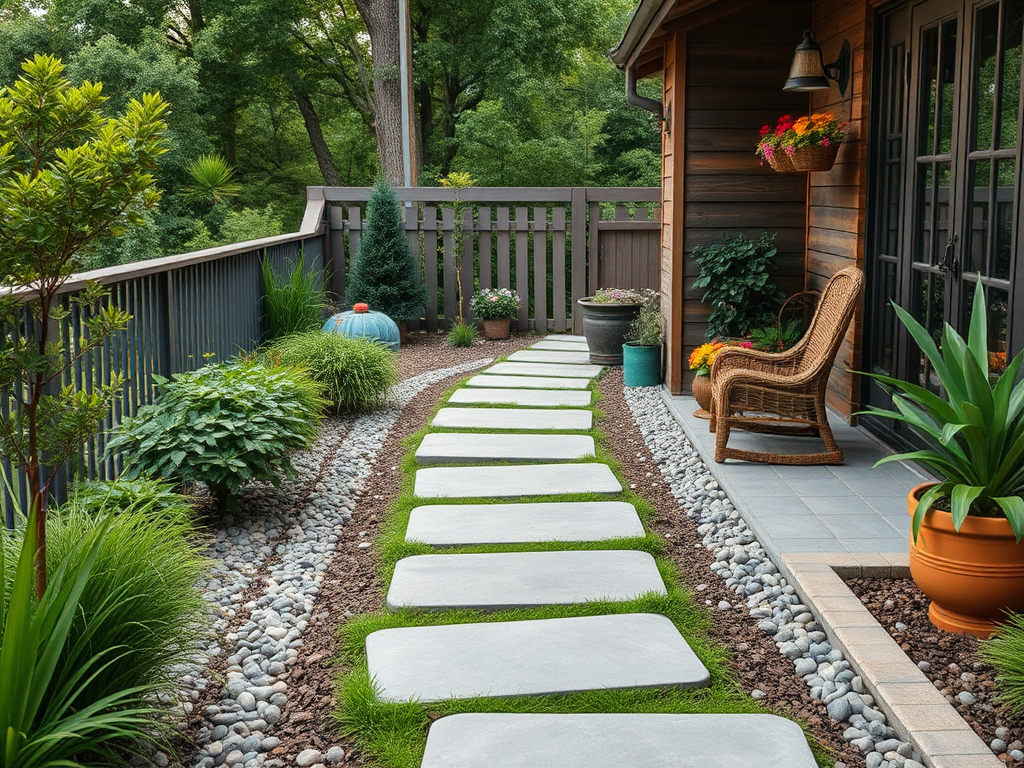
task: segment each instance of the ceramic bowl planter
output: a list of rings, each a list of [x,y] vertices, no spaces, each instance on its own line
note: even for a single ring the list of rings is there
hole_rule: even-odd
[[[660,385],[662,379],[661,374],[661,355],[662,349],[661,345],[655,346],[641,345],[634,342],[627,342],[622,345],[624,384],[628,387],[647,387]]]
[[[985,639],[990,635],[996,624],[1005,620],[1006,611],[1024,612],[1024,542],[1018,543],[1006,518],[966,517],[959,531],[954,529],[951,513],[933,508],[924,517],[916,543],[910,539],[910,568],[914,580],[923,593],[932,600],[929,617],[938,628],[955,633],[969,633]],[[920,485],[908,493],[908,512],[913,516],[919,497],[930,485]]]
[[[498,318],[494,319],[490,319],[480,320],[485,338],[489,340],[502,340],[510,338],[510,330],[511,318]]]
[[[618,366],[623,364],[623,346],[627,332],[640,311],[643,302],[628,303],[614,302],[594,302],[592,297],[577,299],[583,318],[583,330],[589,347],[591,363],[606,366]]]

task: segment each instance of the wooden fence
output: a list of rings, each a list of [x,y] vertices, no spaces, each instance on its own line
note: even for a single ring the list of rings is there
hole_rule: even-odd
[[[332,276],[330,288],[340,297],[359,241],[369,189],[308,188],[307,205],[299,232],[73,275],[61,289],[61,302],[69,311],[57,329],[67,348],[76,352],[83,332],[82,317],[69,299],[93,280],[109,288],[112,302],[135,317],[126,332],[79,360],[63,382],[89,391],[118,373],[127,377],[126,387],[96,436],[81,449],[76,460],[54,480],[54,494],[58,501],[65,499],[69,477],[112,479],[120,471],[119,457],[104,457],[108,432],[154,398],[155,376],[166,377],[256,349],[263,336],[261,261],[266,258],[278,270],[301,256],[309,269],[322,269]],[[514,287],[524,299],[519,328],[572,329],[574,300],[602,286],[657,287],[659,216],[649,205],[658,199],[659,189],[473,188],[462,192],[465,205],[463,282],[468,298],[475,285]],[[398,190],[406,208],[406,230],[423,266],[431,300],[418,326],[434,330],[456,315],[456,283],[452,239],[455,234],[452,190],[417,188]],[[5,489],[2,501],[6,525],[13,526],[15,508],[27,508],[26,478],[5,459],[0,465],[18,501]],[[17,407],[13,392],[0,392],[0,412],[7,414]],[[8,333],[32,333],[30,325]]]

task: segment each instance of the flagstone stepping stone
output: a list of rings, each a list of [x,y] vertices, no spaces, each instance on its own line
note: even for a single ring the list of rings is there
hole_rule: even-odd
[[[583,550],[579,551],[527,552],[471,554],[438,554],[411,556],[398,561],[387,595],[387,608],[394,611],[409,607],[426,610],[468,609],[495,610],[576,604],[592,601],[628,601],[648,593],[665,594],[666,590],[654,559],[649,553],[635,550]]]
[[[575,378],[536,376],[477,375],[469,379],[465,385],[469,387],[507,388],[542,389],[564,389],[583,390],[589,387],[590,381],[584,378]]]
[[[753,768],[757,766],[784,766],[788,768],[816,768],[816,762],[799,725],[779,716],[762,714],[536,714],[470,713],[440,718],[431,725],[421,768],[535,768],[542,765],[551,768],[668,768]]]
[[[498,504],[440,504],[416,507],[411,511],[405,538],[435,546],[462,546],[482,544],[505,544],[560,541],[592,541],[643,536],[645,532],[637,512],[631,504],[614,501],[588,502]]]
[[[582,391],[538,389],[479,388],[481,389],[459,389],[453,393],[448,402],[458,404],[479,404],[514,405],[542,407],[590,406],[592,399],[591,391]]]
[[[569,341],[549,338],[531,345],[530,349],[545,350],[583,352],[589,352],[589,345],[584,341]]]
[[[420,469],[415,472],[414,495],[423,498],[451,498],[486,497],[501,498],[586,493],[616,494],[622,491],[622,486],[607,465],[597,462],[576,464],[569,468],[564,464],[538,464],[484,467],[443,467]]]
[[[520,350],[509,355],[507,359],[514,362],[523,362],[590,365],[589,351],[562,351],[540,350]]]
[[[431,422],[434,427],[453,428],[471,428],[513,430],[588,430],[592,428],[593,416],[589,410],[517,409],[457,408],[444,407],[438,411]]]
[[[595,365],[560,364],[533,362],[528,363],[506,362],[500,362],[481,372],[483,374],[501,374],[513,376],[542,376],[580,378],[596,378],[600,373],[603,367]]]
[[[668,618],[655,614],[621,614],[603,616],[397,628],[375,631],[366,637],[368,671],[377,688],[378,699],[390,702],[417,700],[424,703],[472,697],[562,694],[581,690],[703,687],[709,684],[709,673]]]
[[[588,435],[533,434],[432,433],[425,436],[415,454],[416,463],[424,464],[510,462],[571,461],[595,456],[594,439]]]
[[[542,340],[547,341],[567,341],[582,342],[586,343],[586,337],[583,335],[561,334],[549,334]]]

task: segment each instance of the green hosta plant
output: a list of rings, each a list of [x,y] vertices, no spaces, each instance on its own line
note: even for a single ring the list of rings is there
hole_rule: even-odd
[[[917,538],[924,515],[936,502],[947,504],[957,531],[968,515],[995,517],[1005,515],[1018,541],[1024,538],[1024,384],[1018,378],[1024,359],[1019,353],[993,383],[989,372],[988,333],[984,291],[978,283],[967,341],[947,324],[943,330],[940,349],[927,330],[906,311],[894,304],[897,314],[931,364],[944,392],[939,396],[921,386],[882,375],[868,373],[891,391],[895,410],[872,408],[864,413],[905,422],[928,445],[925,449],[889,456],[878,463],[908,459],[920,463],[944,479],[921,495],[913,517],[913,536]]]
[[[127,457],[125,476],[129,479],[147,476],[172,480],[185,485],[203,481],[218,502],[229,507],[238,506],[234,494],[240,486],[254,479],[279,484],[281,477],[296,475],[288,452],[306,448],[316,436],[325,402],[321,398],[322,386],[300,368],[269,367],[254,361],[211,366],[158,381],[159,391],[156,402],[140,409],[136,416],[126,420],[108,445],[108,456],[120,451]]]

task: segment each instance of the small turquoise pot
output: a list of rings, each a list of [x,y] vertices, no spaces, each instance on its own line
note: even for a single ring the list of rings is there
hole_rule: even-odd
[[[626,387],[647,387],[660,385],[662,380],[661,371],[661,346],[642,346],[627,342],[622,345],[624,380]]]

